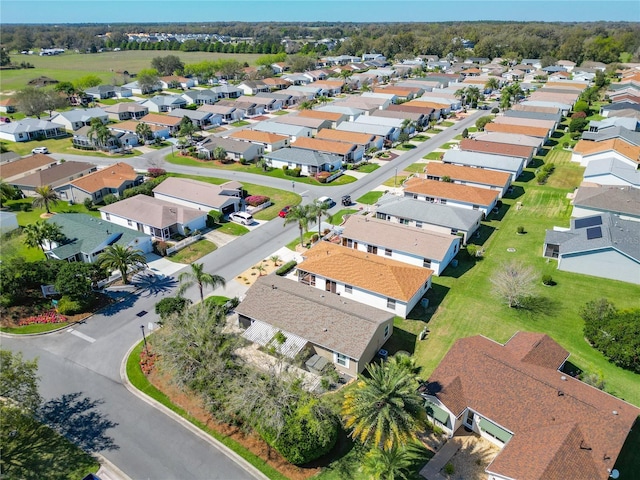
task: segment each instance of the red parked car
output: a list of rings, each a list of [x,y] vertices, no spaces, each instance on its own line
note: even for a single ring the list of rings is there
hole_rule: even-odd
[[[288,213],[291,207],[290,206],[286,206],[282,208],[282,210],[278,213],[279,217],[284,218]]]

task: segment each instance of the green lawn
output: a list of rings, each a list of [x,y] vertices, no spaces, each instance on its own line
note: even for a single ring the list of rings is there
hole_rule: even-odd
[[[142,372],[139,365],[140,353],[142,352],[143,344],[141,341],[133,350],[127,359],[126,370],[127,375],[130,381],[138,390],[154,399],[181,416],[206,433],[210,435],[230,449],[242,457],[265,474],[268,478],[276,480],[289,480],[284,476],[267,464],[260,458],[232,439],[211,429],[201,422],[194,418],[186,411],[180,407],[173,404],[167,396],[150,383]]]
[[[134,100],[127,98],[111,98],[107,99],[102,99],[97,102],[106,105],[114,105],[120,103],[129,103],[134,102]]]
[[[354,209],[342,209],[337,212],[333,215],[332,216],[329,222],[333,225],[339,225],[342,223],[344,215],[348,215],[353,214],[358,212],[358,210]]]
[[[289,114],[289,112],[284,110],[278,110],[274,112],[271,113],[274,115],[280,116]]]
[[[22,199],[9,201],[5,202],[5,206],[10,211],[17,213],[17,221],[20,226],[24,226],[35,222],[42,219],[39,217],[47,211],[43,208],[34,209],[32,206],[33,198],[29,197]],[[51,212],[60,213],[85,213],[96,217],[100,217],[99,211],[95,210],[88,211],[83,204],[76,204],[70,205],[66,202],[61,201],[56,205],[50,205]],[[23,211],[23,208],[28,208],[28,211]],[[28,205],[28,207],[23,207],[23,205]]]
[[[216,231],[230,235],[237,236],[241,236],[249,233],[249,229],[243,225],[233,222],[226,221],[220,224]]]
[[[442,152],[438,152],[432,151],[434,152],[431,152],[422,157],[423,159],[432,160],[440,160],[441,158]]]
[[[428,164],[419,162],[408,166],[403,169],[404,172],[419,173],[420,173],[424,172],[424,168]]]
[[[404,143],[396,146],[394,149],[402,151],[408,151],[417,148],[416,146],[410,143]]]
[[[420,134],[418,134],[411,138],[411,141],[419,142],[423,142],[429,139],[430,137],[431,136]]]
[[[431,332],[426,340],[416,344],[416,354],[419,364],[423,367],[422,376],[427,378],[457,338],[481,334],[502,343],[506,341],[518,330],[545,332],[571,353],[570,361],[585,371],[602,374],[607,384],[606,390],[636,405],[640,405],[640,375],[619,368],[608,362],[604,356],[585,342],[582,330],[584,324],[578,313],[584,304],[595,298],[606,297],[619,308],[637,307],[637,300],[640,296],[640,286],[582,275],[559,271],[555,261],[548,261],[542,257],[542,247],[546,230],[556,226],[568,227],[571,205],[565,195],[574,188],[558,188],[551,185],[538,186],[533,179],[530,183],[515,182],[516,191],[523,188],[525,193],[516,199],[503,198],[504,204],[498,217],[507,212],[502,220],[492,219],[484,223],[482,239],[489,237],[483,246],[486,255],[480,261],[472,262],[464,253],[458,254],[459,264],[456,268],[449,267],[442,276],[434,278],[433,287],[428,295],[431,303],[426,313],[417,308],[407,321],[406,329],[415,333],[419,332],[427,320]],[[491,293],[490,278],[503,261],[516,259],[534,267],[541,277],[549,273],[558,284],[552,288],[537,285],[536,291],[539,301],[533,310],[511,309],[501,304]],[[549,179],[556,175],[561,180],[568,171],[572,176],[574,166],[568,162],[569,152],[557,152],[556,157],[549,157],[559,166]],[[524,235],[516,235],[517,226],[523,226],[528,233]],[[514,209],[517,201],[522,202],[521,210]],[[506,248],[516,248],[515,252],[509,253]]]
[[[49,324],[35,324],[18,327],[0,327],[0,331],[8,333],[19,334],[32,334],[48,332],[65,327],[70,324],[67,322],[59,322],[61,323]]]
[[[375,204],[378,200],[384,193],[383,191],[371,191],[367,193],[366,193],[356,200],[356,202],[370,205]]]
[[[370,173],[380,168],[380,165],[376,163],[367,163],[360,166],[355,170],[362,173]]]
[[[216,250],[217,246],[212,242],[205,239],[202,239],[184,248],[170,256],[165,257],[169,260],[178,263],[190,264],[196,261],[202,257]]]
[[[298,233],[294,239],[285,246],[292,251],[296,251],[296,247],[300,245],[300,241],[299,230]],[[315,233],[317,236],[317,227],[314,232],[313,226],[311,226],[311,229],[303,234],[303,237],[305,244],[309,242]]]
[[[250,124],[250,122],[249,122],[241,120],[234,122],[230,125],[233,126],[235,128],[245,126]]]
[[[456,124],[455,123],[455,122],[448,121],[444,121],[439,124],[439,125],[445,127],[450,127]]]
[[[451,149],[454,144],[455,146],[455,143],[446,143],[437,148],[446,150]]]
[[[384,182],[383,181],[383,185],[391,187],[400,187],[404,181],[409,177],[407,176],[400,175],[396,176],[394,175]]]
[[[71,135],[56,139],[36,140],[26,142],[15,142],[3,141],[4,145],[7,149],[16,153],[22,156],[31,154],[33,148],[42,146],[46,146],[51,153],[90,156],[96,156],[106,158],[115,158],[113,159],[126,158],[141,154],[140,150],[134,150],[130,153],[124,154],[117,154],[111,155],[100,152],[89,150],[83,150],[74,148],[71,142],[72,136]]]

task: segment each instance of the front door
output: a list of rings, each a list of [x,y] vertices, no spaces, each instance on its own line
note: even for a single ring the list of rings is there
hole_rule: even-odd
[[[327,280],[325,284],[325,288],[327,292],[336,293],[336,282]]]
[[[474,415],[475,415],[473,411],[469,410],[468,411],[465,420],[465,425],[469,427],[470,428],[474,427],[473,426]]]

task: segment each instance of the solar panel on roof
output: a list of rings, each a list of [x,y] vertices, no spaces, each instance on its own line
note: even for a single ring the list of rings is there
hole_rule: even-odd
[[[575,220],[575,228],[577,229],[591,227],[598,225],[602,225],[602,219],[599,215],[597,216],[582,218]]]
[[[602,232],[601,227],[597,227],[588,228],[587,231],[587,239],[589,240],[593,239],[602,238]]]

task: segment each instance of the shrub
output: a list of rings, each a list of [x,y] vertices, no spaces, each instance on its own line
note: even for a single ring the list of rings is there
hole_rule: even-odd
[[[476,258],[478,249],[477,245],[473,244],[468,244],[466,247],[467,252],[470,257],[472,258]]]
[[[311,242],[314,243],[318,241],[319,239],[319,238],[318,234],[313,234],[311,238]]]
[[[206,221],[206,225],[211,228],[212,227],[216,224],[220,224],[223,218],[223,214],[219,211],[215,210],[211,210],[208,214]]]
[[[256,195],[251,195],[246,198],[245,201],[247,204],[254,207],[265,203],[271,200],[270,199],[270,198],[266,196]]]
[[[155,313],[160,316],[161,320],[166,320],[171,314],[183,312],[188,305],[191,304],[191,301],[181,296],[175,297],[166,297],[160,300],[155,306]]]
[[[140,354],[140,359],[139,363],[142,371],[145,375],[149,375],[153,370],[155,366],[155,363],[157,359],[157,354],[153,353],[154,352],[148,350],[148,348],[144,348]]]
[[[587,117],[586,112],[582,111],[581,112],[577,112],[572,114],[571,117],[571,119],[581,118],[585,118]]]
[[[465,139],[469,137],[469,132],[467,128],[466,128],[464,129],[463,130],[461,135],[463,139],[464,137]]]
[[[292,168],[294,169],[284,168],[287,166],[283,166],[283,170],[286,176],[295,177],[300,177],[301,175],[301,169],[300,167]]]
[[[113,194],[108,194],[103,197],[103,201],[105,205],[109,205],[118,201],[118,198]]]
[[[330,174],[332,173],[323,171],[316,174],[316,179],[321,183],[326,183],[328,178],[332,175]]]
[[[555,283],[552,278],[551,275],[543,275],[542,277],[542,281],[544,285],[554,285]]]
[[[444,468],[444,472],[449,475],[453,475],[455,473],[455,469],[453,464],[450,462],[446,464]]]
[[[276,274],[280,276],[283,276],[290,272],[297,264],[297,261],[293,260],[283,265],[279,268],[276,270]]]
[[[541,185],[545,183],[548,178],[549,174],[543,171],[541,171],[536,175],[536,179],[537,183]]]
[[[492,107],[491,113],[494,114],[498,114],[500,110],[498,109],[500,108],[495,107],[493,109]]]
[[[569,132],[581,132],[587,126],[589,122],[584,118],[576,118],[572,119],[569,125]]]
[[[31,205],[27,203],[22,203],[24,204],[21,204],[20,208],[22,212],[27,212],[31,210]]]
[[[72,315],[80,313],[83,311],[85,306],[83,301],[79,300],[75,300],[65,295],[59,301],[57,307],[58,312],[62,315]]]
[[[154,244],[154,250],[156,251],[158,255],[163,256],[163,257],[167,255],[167,249],[169,248],[169,244],[163,241],[159,241]]]
[[[518,234],[522,234],[525,233],[525,228],[522,226],[518,226],[517,228],[517,232]]]
[[[152,178],[156,178],[158,177],[166,174],[166,170],[165,170],[161,168],[149,168],[147,172],[147,175]]]

